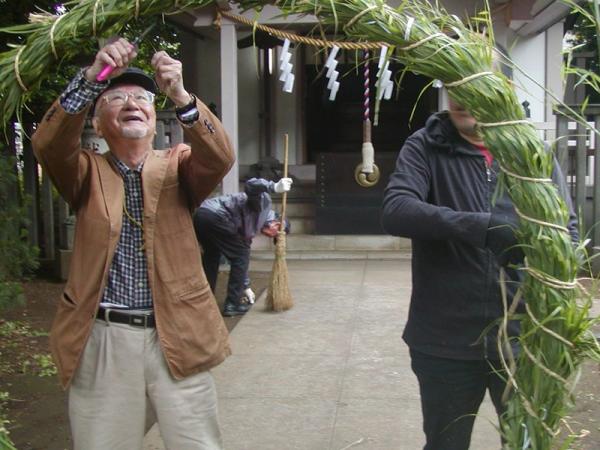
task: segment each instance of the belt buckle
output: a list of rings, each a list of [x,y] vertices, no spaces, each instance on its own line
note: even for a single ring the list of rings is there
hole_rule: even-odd
[[[146,328],[148,327],[148,317],[150,316],[143,314],[145,315],[130,315],[129,318],[129,325],[141,327]]]

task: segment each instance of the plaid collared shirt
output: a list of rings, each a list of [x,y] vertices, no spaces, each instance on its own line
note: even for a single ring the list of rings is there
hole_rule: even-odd
[[[144,248],[142,180],[141,175],[143,163],[136,169],[131,169],[122,162],[111,156],[124,181],[125,195],[125,207],[123,213],[123,219],[120,237],[109,271],[108,281],[101,301],[109,303],[124,305],[132,309],[152,309],[152,294],[149,286],[146,254]]]
[[[109,82],[89,82],[84,75],[84,69],[81,69],[76,75],[69,84],[66,89],[62,94],[60,98],[60,103],[67,113],[72,114],[80,113],[88,104],[93,102],[108,86]]]

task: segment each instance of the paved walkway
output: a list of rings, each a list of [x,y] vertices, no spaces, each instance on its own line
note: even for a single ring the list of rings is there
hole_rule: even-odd
[[[411,280],[409,259],[386,261],[373,260],[325,261],[297,260],[288,262],[291,289],[295,304],[293,310],[277,314],[265,312],[262,298],[235,328],[231,336],[234,355],[214,371],[219,391],[220,415],[226,450],[419,450],[423,445],[418,387],[411,369],[407,348],[401,338],[408,311]],[[471,449],[495,450],[500,447],[492,404],[487,399],[477,419]],[[156,426],[147,435],[144,450],[164,449]],[[271,270],[272,261],[253,261],[251,270]]]

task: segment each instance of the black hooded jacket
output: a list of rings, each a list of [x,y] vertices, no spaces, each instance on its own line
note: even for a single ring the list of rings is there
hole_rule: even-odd
[[[424,353],[446,358],[470,360],[498,358],[496,339],[497,327],[490,328],[484,336],[485,329],[504,314],[500,288],[498,259],[486,245],[491,215],[503,214],[517,224],[517,218],[511,201],[506,192],[492,201],[497,184],[498,163],[494,161],[491,168],[487,168],[483,154],[460,136],[450,120],[447,111],[430,116],[425,127],[408,138],[400,153],[384,195],[382,222],[385,230],[391,235],[412,238],[412,281],[413,287],[408,321],[403,336],[410,348]],[[574,240],[578,239],[576,227],[577,222],[560,169],[556,163],[553,176],[571,211],[569,227]],[[512,268],[506,268],[509,305],[521,279],[521,272]],[[508,325],[511,337],[519,333],[518,323],[514,322]]]

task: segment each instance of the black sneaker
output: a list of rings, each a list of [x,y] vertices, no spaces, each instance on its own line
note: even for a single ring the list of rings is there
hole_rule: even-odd
[[[249,311],[250,305],[246,303],[235,304],[231,303],[228,303],[224,305],[223,316],[228,317],[243,315]]]

